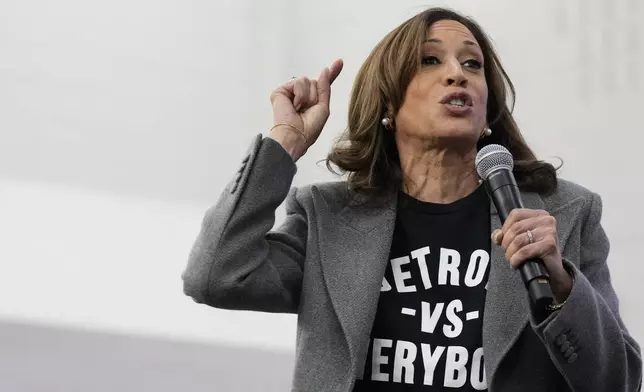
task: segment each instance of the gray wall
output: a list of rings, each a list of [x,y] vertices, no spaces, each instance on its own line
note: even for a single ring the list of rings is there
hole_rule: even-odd
[[[95,392],[137,391],[176,392],[218,391],[243,392],[249,391],[282,392],[290,389],[290,377],[292,373],[293,358],[290,354],[229,346],[179,342],[142,337],[35,326],[4,321],[0,326],[0,346],[2,350],[0,357],[0,390],[10,392],[90,391]]]

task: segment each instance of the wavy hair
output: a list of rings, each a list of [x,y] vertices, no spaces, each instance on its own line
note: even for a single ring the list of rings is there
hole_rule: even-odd
[[[493,133],[479,141],[477,148],[493,143],[505,146],[512,154],[515,160],[514,173],[520,189],[546,194],[553,192],[557,186],[556,170],[551,164],[538,160],[524,139],[512,115],[516,95],[514,85],[503,68],[490,40],[480,26],[473,20],[449,9],[437,7],[428,9],[409,19],[385,36],[375,47],[359,70],[352,89],[348,113],[348,125],[345,131],[335,142],[326,159],[326,167],[337,174],[346,174],[349,188],[371,199],[399,189],[403,179],[394,133],[384,128],[380,120],[387,114],[395,116],[403,103],[405,92],[412,79],[421,68],[422,45],[428,30],[434,23],[443,20],[457,21],[467,27],[479,43],[484,56],[484,72],[488,86],[487,121]]]

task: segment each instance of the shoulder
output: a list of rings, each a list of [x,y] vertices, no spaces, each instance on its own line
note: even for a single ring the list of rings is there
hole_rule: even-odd
[[[595,196],[595,192],[594,192],[580,184],[561,178],[557,180],[557,187],[554,193],[544,196],[542,196],[544,200],[553,204],[561,204],[569,202],[575,199],[586,199],[590,200]]]
[[[592,213],[596,213],[601,214],[601,198],[599,194],[577,183],[563,179],[558,179],[557,187],[555,191],[548,195],[542,195],[545,207],[545,209],[551,213],[567,209],[567,207],[576,206],[581,209],[580,214],[587,218]]]
[[[293,189],[292,191],[296,196],[297,200],[300,204],[307,205],[313,203],[313,200],[318,200],[323,201],[326,205],[332,209],[341,209],[348,205],[353,198],[353,193],[349,190],[347,181],[330,181],[328,182],[320,182],[303,185]]]
[[[304,185],[297,188],[298,198],[307,199],[313,197],[322,197],[328,204],[342,204],[346,205],[351,199],[351,192],[348,187],[348,183],[345,181],[331,181],[327,182],[320,182]]]

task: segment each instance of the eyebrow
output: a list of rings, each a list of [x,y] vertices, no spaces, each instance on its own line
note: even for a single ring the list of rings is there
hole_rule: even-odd
[[[426,43],[437,43],[441,44],[443,43],[440,39],[436,38],[431,38],[424,41]],[[478,47],[480,46],[476,43],[470,40],[466,40],[462,42],[465,44],[465,45]]]

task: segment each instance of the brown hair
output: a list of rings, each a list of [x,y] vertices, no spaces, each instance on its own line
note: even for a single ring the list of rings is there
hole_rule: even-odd
[[[556,170],[551,164],[537,160],[521,134],[512,114],[515,97],[514,86],[502,66],[489,38],[475,21],[445,8],[431,8],[406,21],[383,38],[372,51],[357,74],[351,95],[348,116],[348,127],[334,145],[326,160],[327,169],[340,174],[347,174],[349,188],[371,198],[399,189],[403,177],[394,135],[381,124],[381,119],[388,114],[393,118],[403,103],[405,92],[413,77],[421,67],[421,48],[429,26],[441,20],[454,20],[466,26],[478,41],[484,56],[484,71],[488,86],[487,122],[493,133],[479,141],[478,149],[487,144],[499,144],[508,148],[515,160],[514,172],[517,183],[521,189],[547,194],[553,192],[557,185]],[[332,163],[340,170],[334,170]],[[508,106],[508,97],[512,103]]]

